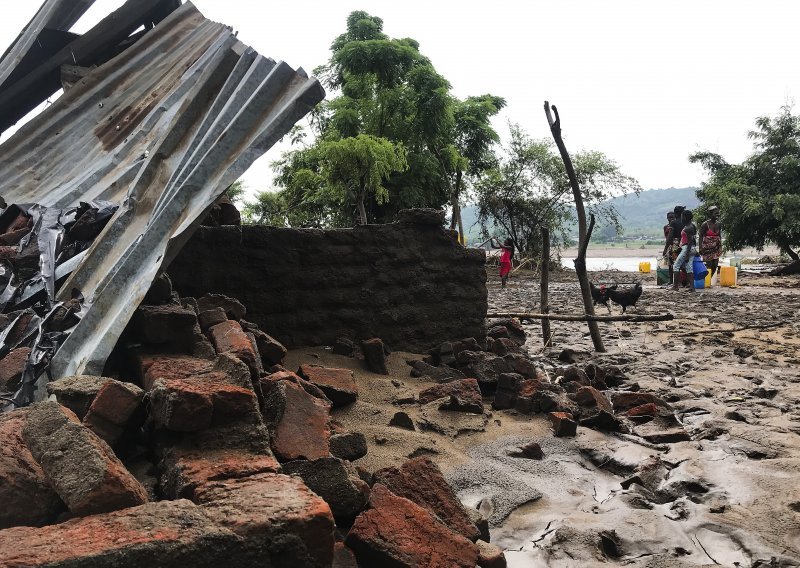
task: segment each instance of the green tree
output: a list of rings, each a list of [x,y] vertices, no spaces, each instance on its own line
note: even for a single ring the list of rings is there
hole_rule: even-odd
[[[389,199],[389,194],[383,183],[392,173],[407,169],[406,152],[402,144],[395,144],[383,138],[379,138],[369,135],[360,135],[333,141],[325,141],[320,146],[322,175],[326,182],[323,186],[323,190],[331,193],[333,198],[343,202],[355,200],[361,224],[367,224],[368,220],[364,204],[367,197],[371,197],[380,205]]]
[[[235,204],[241,202],[244,196],[245,192],[245,187],[242,181],[239,180],[233,183],[226,189],[225,193],[231,202]]]
[[[493,148],[499,141],[499,136],[490,123],[491,118],[507,105],[505,99],[488,94],[480,96],[470,97],[463,101],[457,101],[454,111],[454,144],[456,152],[451,153],[451,170],[454,176],[452,183],[453,194],[451,198],[452,214],[450,229],[455,229],[457,224],[459,233],[463,238],[464,233],[460,202],[465,189],[465,175],[470,181],[479,179],[485,172],[497,166],[497,158]]]
[[[474,158],[478,157],[480,141],[469,142],[468,137],[496,139],[488,121],[505,102],[490,95],[475,98],[464,111],[461,123],[466,129],[461,135],[457,115],[460,103],[450,94],[451,86],[420,51],[418,42],[409,38],[393,39],[383,33],[383,20],[358,10],[347,18],[346,31],[332,42],[329,62],[314,71],[336,96],[320,104],[311,114],[309,123],[313,141],[308,145],[299,132],[293,132],[292,140],[297,146],[275,163],[276,185],[292,195],[285,200],[320,216],[320,223],[346,227],[356,219],[381,222],[390,221],[399,209],[411,207],[442,207],[449,202],[458,203],[457,172],[467,171]],[[366,152],[365,140],[371,140],[374,149],[387,147],[374,144],[380,139],[394,146],[393,155],[397,158],[402,147],[404,166],[397,162],[386,170],[375,190],[365,189],[363,202],[351,178],[348,182],[340,169],[334,176],[331,158],[338,149],[338,159],[352,163],[353,151]],[[477,153],[471,157],[464,155],[460,144]],[[471,122],[484,119],[483,132]],[[368,136],[359,142],[343,142]],[[487,142],[482,153],[489,152]],[[393,160],[383,160],[388,166]]]
[[[761,250],[769,242],[775,243],[782,251],[794,260],[798,260],[798,253],[794,250],[800,246],[800,117],[793,115],[791,106],[783,106],[775,117],[762,116],[756,119],[756,129],[748,134],[754,142],[754,152],[741,164],[728,164],[721,155],[709,152],[696,152],[689,157],[691,162],[700,164],[710,173],[709,178],[696,193],[703,204],[699,212],[703,216],[710,205],[719,205],[724,229],[725,247],[731,251],[750,246]]]
[[[486,236],[499,231],[512,238],[517,248],[525,254],[536,255],[540,249],[540,226],[550,227],[551,237],[561,243],[567,243],[569,223],[574,220],[572,193],[563,163],[550,140],[534,140],[516,125],[511,125],[511,139],[497,167],[489,170],[476,184],[478,219]],[[577,152],[572,158],[585,203],[590,212],[620,230],[619,218],[613,205],[606,202],[613,192],[639,192],[641,188],[636,180],[623,174],[616,163],[599,151]]]

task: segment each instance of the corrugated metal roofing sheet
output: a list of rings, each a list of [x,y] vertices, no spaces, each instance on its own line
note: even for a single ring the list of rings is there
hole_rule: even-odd
[[[0,195],[9,203],[35,203],[50,208],[65,209],[83,202],[104,200],[121,205],[58,291],[55,300],[67,301],[77,289],[85,300],[82,317],[53,357],[49,367],[53,377],[82,373],[99,374],[110,351],[160,269],[170,261],[215,199],[325,95],[318,81],[284,63],[265,58],[237,40],[228,27],[205,19],[189,2],[180,7],[121,54],[91,72],[0,147]],[[40,378],[35,398],[42,397],[44,378]]]

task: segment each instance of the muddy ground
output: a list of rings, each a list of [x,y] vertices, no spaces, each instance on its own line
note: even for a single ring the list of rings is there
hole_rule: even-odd
[[[800,278],[743,277],[738,288],[713,288],[692,294],[657,288],[652,277],[645,281],[644,293],[634,313],[674,313],[676,320],[649,324],[615,323],[600,324],[608,353],[592,356],[585,324],[554,322],[553,349],[543,350],[539,322],[525,323],[528,338],[525,348],[552,377],[565,365],[556,358],[565,347],[575,349],[582,363],[592,361],[621,368],[628,377],[626,388],[636,385],[669,401],[691,436],[691,441],[654,445],[634,437],[580,428],[575,438],[554,438],[549,420],[543,415],[526,416],[511,410],[492,411],[488,401],[484,415],[439,411],[435,403],[420,407],[412,397],[433,383],[410,377],[408,361],[422,355],[392,353],[389,377],[365,372],[362,361],[332,354],[324,348],[291,351],[285,365],[291,369],[303,362],[354,368],[360,386],[359,402],[333,413],[346,429],[364,432],[369,444],[369,454],[357,462],[368,470],[398,464],[410,456],[429,455],[443,468],[464,503],[479,509],[492,523],[492,541],[505,549],[511,567],[619,565],[638,566],[800,566],[800,339]],[[490,274],[490,311],[538,311],[539,287],[534,275],[515,276],[505,291]],[[579,312],[580,296],[573,272],[556,274],[551,285],[551,311]],[[509,456],[514,449],[532,440],[540,444],[545,456],[540,461]],[[638,273],[593,273],[592,280],[625,283],[640,279]],[[407,412],[417,424],[415,432],[387,425],[397,410]],[[644,481],[624,489],[621,484],[638,470]],[[660,464],[643,474],[640,466],[646,463]]]

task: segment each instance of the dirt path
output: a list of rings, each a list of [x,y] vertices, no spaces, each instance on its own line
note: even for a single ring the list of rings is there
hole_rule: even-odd
[[[438,411],[437,406],[415,404],[413,395],[434,383],[410,377],[408,361],[422,356],[393,352],[388,377],[365,372],[360,361],[331,354],[325,349],[305,349],[289,353],[287,368],[306,362],[354,368],[360,388],[359,402],[334,414],[346,429],[362,431],[368,438],[369,454],[357,463],[372,471],[418,455],[430,455],[448,475],[463,502],[480,510],[492,523],[492,541],[505,549],[510,566],[583,566],[613,562],[634,566],[800,566],[800,375],[800,292],[798,279],[746,278],[740,289],[710,289],[693,295],[661,289],[647,283],[636,310],[643,313],[674,312],[676,320],[652,324],[601,324],[609,353],[593,356],[587,352],[591,345],[584,324],[553,322],[555,348],[542,354],[539,322],[525,324],[528,353],[551,378],[567,365],[557,359],[564,348],[572,348],[580,365],[590,361],[617,367],[627,376],[626,389],[652,392],[671,403],[692,440],[656,446],[628,436],[580,428],[575,438],[555,438],[544,415],[522,415],[512,410],[490,411],[480,415]],[[538,282],[528,276],[514,278],[506,291],[490,276],[490,311],[538,311]],[[572,274],[564,273],[551,286],[551,310],[558,312],[577,312],[580,295]],[[532,440],[540,444],[545,456],[541,461],[511,457],[512,450]],[[397,411],[406,412],[416,424],[415,432],[387,425]],[[593,280],[635,281],[636,273],[592,274]],[[766,330],[723,331],[733,327],[778,324]],[[620,484],[636,474],[641,478],[625,490]],[[709,333],[683,335],[705,328]]]

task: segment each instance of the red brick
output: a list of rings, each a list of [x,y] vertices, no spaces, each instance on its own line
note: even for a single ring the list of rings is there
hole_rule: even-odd
[[[193,499],[196,487],[209,482],[246,477],[262,473],[277,473],[281,471],[280,465],[272,455],[255,454],[243,449],[222,449],[209,451],[193,451],[171,450],[160,464],[164,472],[161,479],[162,490],[167,498],[172,499],[184,498]]]
[[[306,487],[300,479],[280,474],[265,473],[243,478],[209,482],[198,487],[195,491],[195,498],[209,518],[243,538],[247,547],[253,549],[255,556],[262,558],[264,566],[286,566],[329,567],[333,561],[334,525],[332,513],[327,503]]]
[[[132,384],[109,379],[99,390],[88,410],[86,418],[88,419],[94,415],[98,416],[118,426],[124,426],[141,403],[144,393],[140,388]]]
[[[448,398],[451,396],[455,396],[465,401],[483,407],[483,398],[479,389],[477,379],[460,379],[428,388],[419,393],[419,400],[420,404],[427,404],[441,398]]]
[[[358,394],[358,386],[354,377],[353,371],[349,369],[331,368],[316,365],[304,364],[299,367],[298,374],[303,378],[320,388],[335,407],[343,406],[356,401]]]
[[[262,361],[265,366],[270,366],[282,363],[287,353],[287,349],[278,341],[263,331],[256,329],[251,330],[255,337],[258,350],[260,354]]]
[[[658,415],[658,407],[653,403],[646,403],[632,408],[628,410],[626,414],[631,417],[638,417],[647,416],[654,417]]]
[[[671,409],[671,406],[666,402],[653,394],[644,392],[617,392],[612,394],[611,400],[614,408],[618,412],[623,411],[642,404],[652,403],[662,408]]]
[[[577,431],[577,424],[574,420],[572,414],[565,412],[550,412],[549,415],[553,425],[554,435],[558,437],[567,436],[574,436]]]
[[[304,459],[312,460],[329,456],[330,420],[330,403],[308,393],[300,384],[287,380],[273,382],[268,392],[264,394],[264,416],[271,433],[272,450],[281,461]]]
[[[115,566],[158,566],[164,568],[180,568],[186,566],[201,568],[215,568],[221,566],[242,566],[247,554],[242,548],[239,537],[208,518],[199,507],[185,500],[151,503],[114,512],[73,519],[65,522],[40,528],[18,527],[0,531],[0,566],[20,568],[46,567],[51,568]]]
[[[495,545],[480,540],[476,543],[478,548],[479,556],[477,564],[481,568],[506,568],[507,564],[503,551],[501,548]]]
[[[37,526],[53,521],[57,514],[66,508],[55,492],[50,486],[42,469],[33,457],[23,441],[22,432],[29,411],[28,407],[0,414],[0,504],[0,529],[18,525],[30,525]]]
[[[584,386],[579,388],[575,395],[577,403],[581,406],[587,408],[595,408],[609,412],[613,411],[612,410],[611,404],[605,395],[593,387],[589,386]]]
[[[107,444],[90,430],[82,425],[75,414],[55,402],[43,402],[31,406],[23,431],[23,438],[32,455],[41,466],[52,486],[73,513],[83,515],[98,513],[138,505],[147,501],[146,491],[141,485],[125,468]]]
[[[255,393],[250,389],[227,383],[211,374],[193,378],[168,380],[160,379],[156,381],[150,395],[150,412],[157,426],[175,431],[190,432],[202,430],[214,425],[222,425],[256,415],[258,411]]]
[[[370,508],[357,517],[346,539],[347,546],[354,552],[360,566],[424,566],[428,568],[474,568],[478,560],[477,547],[467,539],[451,530],[426,509],[405,498],[394,495],[382,484],[378,483],[373,487],[370,497]]]
[[[246,313],[246,308],[239,300],[220,294],[206,294],[197,300],[199,311],[205,311],[220,307],[225,311],[228,318],[235,320],[239,320],[245,317]]]
[[[20,347],[9,352],[0,362],[0,391],[10,392],[15,391],[20,386],[22,374],[24,370],[31,349],[24,347]]]
[[[480,535],[478,528],[473,524],[467,512],[454,493],[436,464],[426,457],[419,457],[407,461],[399,468],[393,467],[380,470],[374,473],[375,482],[383,484],[394,494],[412,501],[435,515],[451,529],[472,541],[476,540]]]
[[[210,372],[214,365],[214,361],[183,356],[145,355],[140,355],[143,379],[142,385],[145,391],[149,391],[157,379],[181,379]]]
[[[205,384],[188,379],[176,379],[170,380],[158,379],[154,384],[150,393],[150,401],[149,410],[156,426],[179,432],[193,432],[208,429],[211,425],[213,410],[212,396]]]
[[[251,342],[237,321],[227,320],[209,328],[208,333],[217,353],[228,353],[237,357],[247,364],[252,370],[256,365],[256,355]]]
[[[67,376],[46,384],[48,394],[54,395],[59,403],[74,412],[80,419],[84,418],[96,395],[102,386],[113,379],[105,377],[86,375]]]

